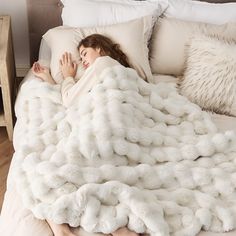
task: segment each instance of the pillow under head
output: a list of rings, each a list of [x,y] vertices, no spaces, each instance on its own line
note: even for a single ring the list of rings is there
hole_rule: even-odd
[[[81,28],[77,28],[62,26],[57,27],[49,30],[43,37],[51,49],[51,60],[50,67],[52,75],[56,82],[58,83],[62,82],[63,78],[60,69],[59,64],[59,60],[64,52],[66,51],[71,53],[73,60],[79,62],[80,58],[79,53],[77,47],[82,38],[95,33],[102,34],[108,37],[116,43],[120,45],[121,49],[127,56],[131,65],[138,73],[142,78],[150,82],[154,82],[149,64],[148,55],[148,49],[147,45],[148,41],[148,37],[153,26],[152,21],[152,16],[147,16],[138,19],[123,23],[113,25],[97,27]],[[77,72],[76,79],[79,79],[81,75],[81,68]]]
[[[236,116],[236,41],[201,35],[193,37],[189,45],[186,49],[187,55],[185,69],[183,77],[179,81],[179,85],[180,93],[190,99],[194,103],[198,104],[201,108],[218,113]]]

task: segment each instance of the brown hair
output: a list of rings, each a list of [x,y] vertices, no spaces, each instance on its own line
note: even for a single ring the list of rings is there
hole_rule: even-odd
[[[98,34],[92,34],[81,40],[78,46],[78,51],[82,45],[84,48],[91,47],[95,49],[98,48],[101,50],[100,55],[103,56],[109,56],[114,59],[118,61],[121,64],[126,67],[130,67],[126,54],[122,52],[121,48],[120,50],[120,45],[115,43],[109,38],[105,36]]]

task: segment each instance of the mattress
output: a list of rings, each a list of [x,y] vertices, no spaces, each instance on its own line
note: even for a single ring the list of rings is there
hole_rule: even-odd
[[[14,160],[13,158],[10,168],[7,181],[7,190],[5,194],[4,201],[0,218],[0,235],[9,236],[32,236],[30,235],[39,236],[51,236],[53,235],[47,223],[44,221],[36,219],[31,212],[23,207],[21,201],[20,196],[17,194],[15,185],[14,184],[12,176],[12,171],[14,167]],[[215,114],[210,114],[213,120],[216,124],[219,129],[219,131],[223,131],[231,129],[236,131],[236,118],[228,116]],[[44,41],[42,41],[41,44],[39,56],[39,61],[45,65],[49,65],[50,61],[50,51]],[[154,75],[155,83],[163,82],[170,83],[176,83],[176,78],[171,76],[158,75]],[[231,236],[236,235],[236,231],[232,231],[227,233],[218,233],[206,232],[202,231],[198,236]],[[77,235],[84,236],[98,236],[103,234],[94,234],[88,233],[82,230],[83,229],[72,229]],[[18,132],[18,124],[16,124],[14,132],[14,136],[13,143],[15,143],[18,138],[17,135],[22,135]],[[23,82],[30,78],[31,71],[29,71]]]

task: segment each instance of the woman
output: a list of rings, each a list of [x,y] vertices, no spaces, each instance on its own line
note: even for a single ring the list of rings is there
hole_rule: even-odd
[[[63,105],[67,106],[72,105],[70,104],[79,99],[82,94],[88,92],[98,81],[99,74],[103,71],[104,68],[109,67],[120,64],[126,67],[130,67],[127,57],[121,50],[118,44],[113,43],[112,40],[102,35],[97,34],[93,34],[83,39],[79,44],[78,48],[83,66],[87,70],[77,83],[76,83],[74,79],[76,74],[77,68],[77,64],[74,62],[72,60],[71,54],[66,52],[62,55],[60,62],[60,67],[64,80],[61,87]],[[48,68],[42,66],[38,63],[34,63],[33,67],[33,71],[34,75],[51,84],[55,84],[55,82],[51,76]],[[97,65],[92,65],[96,62]],[[99,62],[96,60],[99,59]],[[91,64],[93,67],[91,68]]]
[[[109,66],[117,65],[121,64],[126,67],[130,67],[128,61],[127,57],[120,49],[118,44],[114,44],[110,39],[102,35],[97,34],[93,34],[85,38],[79,43],[78,48],[83,66],[87,70],[77,83],[74,80],[76,74],[77,68],[77,64],[72,61],[71,53],[64,53],[60,61],[60,66],[64,80],[61,87],[62,94],[62,98],[64,105],[68,106],[83,93],[87,92],[91,89],[93,85],[97,83],[99,78],[99,75],[103,69]],[[34,75],[45,81],[55,85],[55,82],[51,76],[48,68],[42,66],[38,63],[34,63],[32,70],[33,70]],[[48,222],[55,236],[74,236],[67,224],[61,224],[59,225],[49,221]],[[125,227],[117,230],[110,235],[117,236],[137,236],[137,234]],[[109,58],[106,58],[106,63],[100,58],[109,56]],[[92,64],[93,66],[96,61],[97,65],[90,70],[89,69]]]

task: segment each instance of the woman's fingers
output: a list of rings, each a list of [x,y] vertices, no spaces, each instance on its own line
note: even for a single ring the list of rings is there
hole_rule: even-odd
[[[73,54],[66,52],[62,55],[62,57],[60,61],[60,65],[67,64],[72,64],[72,55]]]
[[[66,61],[65,54],[63,54],[61,59],[60,60],[60,65],[62,66],[66,64]]]
[[[71,53],[68,53],[68,63],[71,64],[72,64],[72,57]]]
[[[67,64],[71,64],[72,62],[71,57],[71,53],[66,52],[65,55],[66,62]]]
[[[37,62],[35,65],[35,72],[38,73],[39,71],[39,66]]]
[[[44,67],[42,66],[37,62],[36,65],[36,69],[38,73],[39,71],[39,73],[44,71]]]
[[[37,62],[36,62],[34,63],[33,64],[32,69],[34,73],[39,74],[39,73],[43,73],[47,72],[47,67],[41,65]]]
[[[66,56],[65,52],[62,56],[62,63],[65,64],[66,62]]]
[[[76,72],[77,68],[77,64],[78,63],[74,62],[73,62],[72,66],[73,64],[73,68]]]
[[[66,62],[67,64],[71,64],[71,53],[66,52],[65,55]]]
[[[39,63],[37,66],[38,72],[43,72],[43,68]]]
[[[35,71],[35,63],[33,63],[32,70]]]
[[[40,72],[41,71],[41,67],[39,63],[37,63],[37,71]]]
[[[68,64],[68,53],[66,51],[65,56],[65,63]]]
[[[62,56],[61,62],[63,63],[61,64],[67,64],[67,52],[65,52]]]

